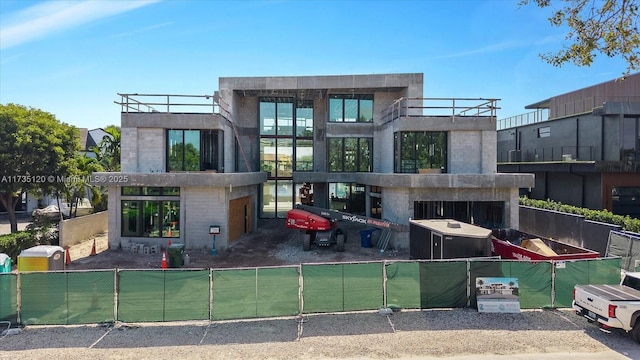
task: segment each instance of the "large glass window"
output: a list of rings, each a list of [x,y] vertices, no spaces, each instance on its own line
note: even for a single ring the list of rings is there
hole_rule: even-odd
[[[329,203],[330,209],[334,210],[347,212],[359,215],[366,215],[366,200],[365,196],[366,192],[366,186],[361,184],[349,183],[329,183],[329,190],[330,196]]]
[[[222,147],[220,143],[222,140],[218,130],[179,130],[171,129],[167,131],[167,171],[182,171],[221,170],[220,163],[218,159],[222,159]]]
[[[295,196],[294,188],[292,180],[269,180],[262,186],[262,217],[271,218],[282,218],[286,217],[286,213],[293,208],[294,194]]]
[[[336,95],[330,95],[329,100],[329,122],[373,122],[373,95],[363,95],[359,94],[347,95]]]
[[[447,132],[402,132],[394,134],[395,168],[395,173],[423,173],[446,172],[447,164],[446,165]]]
[[[173,187],[161,188],[163,187],[123,187],[122,192],[123,198],[121,202],[121,235],[127,237],[151,237],[178,238],[180,235],[180,211],[179,188]],[[163,199],[150,198],[148,197],[155,196],[163,197]]]
[[[261,170],[267,172],[269,180],[262,187],[262,217],[285,217],[288,210],[292,209],[296,192],[292,183],[293,171],[313,171],[313,100],[297,100],[293,98],[276,97],[260,98],[259,108],[260,130],[260,162]]]
[[[329,148],[328,154],[329,172],[372,172],[372,138],[328,138],[328,144]]]

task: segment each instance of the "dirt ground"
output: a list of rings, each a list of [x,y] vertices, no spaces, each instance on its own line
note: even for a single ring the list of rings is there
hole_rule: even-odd
[[[359,261],[379,261],[385,259],[409,259],[408,250],[400,250],[388,249],[382,253],[376,246],[380,231],[375,231],[372,235],[372,248],[362,247],[360,232],[364,227],[351,224],[340,225],[347,230],[347,239],[344,252],[337,252],[334,245],[324,249],[313,245],[310,251],[302,251],[301,231],[286,228],[284,219],[275,219],[271,220],[261,220],[257,232],[245,235],[236,241],[227,249],[211,256],[209,249],[188,250],[184,253],[190,264],[185,264],[183,268],[212,268],[255,267],[289,265],[296,265],[302,263],[342,262]],[[80,244],[71,247],[69,252],[71,261],[66,267],[67,270],[107,269],[147,269],[162,268],[162,254],[136,254],[120,249],[109,249],[107,235],[103,234],[95,238],[96,255],[90,256],[95,239],[90,239]]]

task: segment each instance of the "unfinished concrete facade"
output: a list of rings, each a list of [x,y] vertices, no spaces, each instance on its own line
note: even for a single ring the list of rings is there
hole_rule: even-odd
[[[122,95],[122,173],[97,173],[98,184],[109,185],[109,237],[114,246],[127,241],[165,243],[167,239],[186,244],[187,248],[211,247],[210,225],[220,226],[216,244],[218,250],[224,249],[243,234],[256,228],[258,218],[283,218],[297,202],[408,224],[409,219],[453,218],[487,227],[518,227],[518,190],[534,186],[533,174],[500,174],[496,172],[496,99],[423,98],[423,74],[406,74],[279,77],[227,77],[219,79],[219,90],[213,96],[200,96],[200,110],[178,110],[179,106],[194,108],[195,104],[173,95],[157,96],[155,102],[138,95]],[[398,248],[408,248],[408,234],[395,234],[391,246]]]

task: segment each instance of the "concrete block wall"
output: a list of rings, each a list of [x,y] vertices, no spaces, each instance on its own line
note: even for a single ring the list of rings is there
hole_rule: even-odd
[[[121,168],[122,172],[137,172],[137,165],[138,143],[137,141],[138,137],[137,133],[138,129],[129,127],[121,127]]]
[[[497,133],[494,131],[481,131],[481,149],[482,153],[481,160],[481,172],[484,174],[491,174],[497,172]]]
[[[216,237],[216,246],[217,250],[221,250],[226,249],[228,242],[228,232],[224,231],[228,223],[227,205],[225,192],[229,190],[225,188],[195,187],[182,188],[181,195],[181,203],[184,208],[183,217],[181,221],[182,236],[186,249],[206,249],[211,250],[212,242],[212,236],[208,234],[210,225],[220,225],[222,228],[221,234]]]
[[[162,128],[138,128],[137,134],[138,152],[137,158],[138,162],[136,172],[147,173],[166,172],[166,152],[165,148],[166,144],[165,138],[166,134],[166,130]]]
[[[452,131],[449,133],[448,154],[448,173],[457,174],[477,174],[482,172],[482,137],[480,131]]]
[[[84,216],[61,221],[59,225],[59,244],[63,247],[75,245],[87,240],[90,240],[101,234],[106,233],[108,228],[108,221],[109,217],[107,211],[91,214]]]

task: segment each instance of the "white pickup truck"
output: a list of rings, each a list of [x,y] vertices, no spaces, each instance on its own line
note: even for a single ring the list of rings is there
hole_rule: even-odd
[[[573,308],[579,316],[584,316],[590,322],[595,322],[604,329],[611,328],[618,328],[627,331],[636,342],[640,343],[640,272],[629,272],[624,274],[623,278],[620,285],[575,285],[574,292]]]

